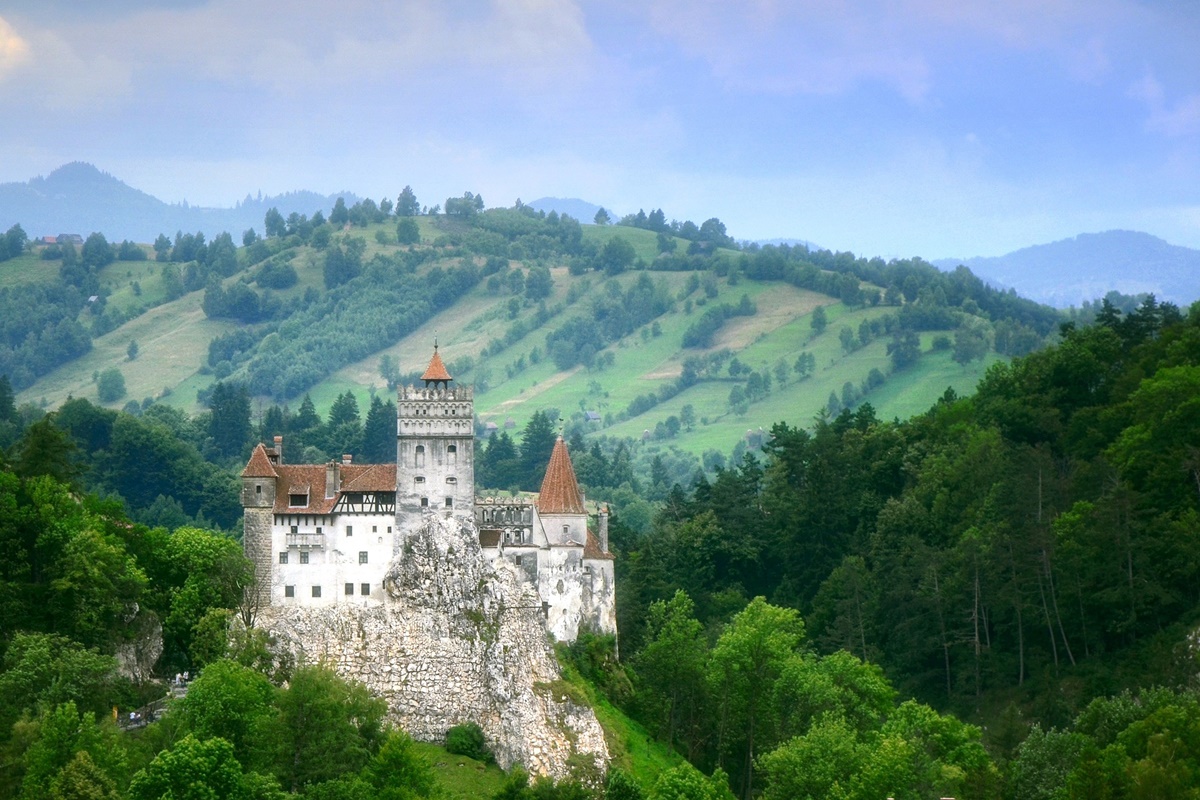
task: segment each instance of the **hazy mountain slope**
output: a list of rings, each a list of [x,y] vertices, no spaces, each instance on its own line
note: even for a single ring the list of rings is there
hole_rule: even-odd
[[[338,196],[344,197],[349,206],[359,199],[350,193],[326,196],[304,191],[269,197],[248,197],[233,208],[206,208],[166,203],[121,181],[89,164],[75,161],[25,183],[0,183],[0,230],[19,223],[32,239],[62,233],[77,233],[85,237],[91,232],[102,231],[110,241],[132,240],[151,243],[161,232],[172,237],[176,231],[194,232],[203,231],[210,240],[218,232],[229,231],[238,241],[243,230],[253,227],[261,234],[266,211],[274,206],[286,217],[293,212],[310,215],[319,209],[327,213]]]
[[[527,204],[534,209],[548,213],[554,211],[560,214],[566,214],[584,223],[591,223],[601,206],[576,198],[566,198],[542,197]],[[611,209],[607,209],[610,215],[615,221],[618,215]]]
[[[1026,248],[998,257],[935,260],[937,266],[949,270],[962,263],[993,285],[1013,288],[1026,297],[1060,307],[1097,299],[1112,289],[1127,294],[1151,292],[1161,299],[1187,305],[1200,297],[1200,251],[1170,244],[1149,234],[1132,231],[1115,230],[1101,233],[1082,234],[1073,238]]]

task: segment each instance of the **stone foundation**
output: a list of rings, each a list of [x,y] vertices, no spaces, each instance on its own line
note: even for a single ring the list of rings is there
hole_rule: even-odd
[[[390,718],[418,740],[441,742],[450,726],[466,722],[479,723],[500,765],[506,769],[519,762],[534,775],[567,776],[571,755],[592,756],[602,770],[610,760],[602,730],[591,709],[573,702],[565,690],[543,619],[537,590],[521,580],[515,568],[505,562],[485,563],[479,549],[477,529],[467,522],[430,513],[403,543],[385,578],[384,606],[344,605],[318,608],[272,607],[262,610],[257,622],[300,660],[327,663],[345,677],[361,681],[388,703]]]

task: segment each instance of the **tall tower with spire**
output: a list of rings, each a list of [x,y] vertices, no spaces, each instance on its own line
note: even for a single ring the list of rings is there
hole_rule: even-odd
[[[473,392],[470,386],[455,386],[435,344],[433,355],[421,379],[423,385],[400,387],[398,398],[396,517],[398,532],[410,530],[429,512],[469,519],[473,516],[474,498],[473,462],[474,428]]]

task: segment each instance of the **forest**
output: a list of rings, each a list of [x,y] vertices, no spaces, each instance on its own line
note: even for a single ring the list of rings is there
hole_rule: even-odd
[[[339,392],[323,419],[307,391],[329,372],[403,334],[483,281],[547,320],[569,313],[549,297],[541,264],[514,270],[508,260],[554,254],[574,273],[633,279],[571,300],[580,312],[547,334],[537,357],[602,372],[608,345],[640,329],[648,339],[664,308],[708,296],[710,281],[774,280],[882,312],[839,338],[844,352],[890,336],[893,369],[905,369],[920,332],[943,332],[941,346],[970,361],[980,345],[1004,354],[969,396],[948,391],[931,409],[906,420],[881,418],[862,396],[835,397],[807,426],[780,421],[730,457],[639,456],[639,443],[569,425],[566,434],[587,497],[613,501],[620,660],[613,640],[585,636],[557,653],[579,696],[623,720],[614,766],[605,778],[585,766],[558,784],[513,771],[482,793],[499,798],[1016,798],[1200,797],[1200,693],[1194,632],[1200,611],[1200,306],[1183,310],[1148,297],[1120,306],[1106,300],[1074,319],[982,284],[964,268],[947,274],[917,260],[886,262],[792,247],[735,246],[718,220],[671,225],[660,210],[612,225],[655,231],[660,253],[647,261],[616,233],[602,245],[583,240],[577,221],[521,207],[486,210],[477,194],[446,200],[444,240],[367,258],[352,229],[394,220],[397,243],[421,208],[408,189],[397,200],[335,207],[329,217],[266,218],[266,236],[162,236],[151,250],[182,292],[204,292],[203,313],[251,325],[212,340],[202,414],[135,400],[121,412],[75,397],[51,411],[16,403],[14,393],[54,360],[89,345],[109,311],[85,308],[100,259],[135,255],[94,237],[63,261],[63,288],[2,287],[0,303],[34,303],[43,316],[5,315],[6,361],[0,370],[0,607],[0,797],[455,797],[419,744],[388,725],[380,701],[323,668],[278,656],[241,601],[251,574],[241,552],[237,475],[252,444],[283,435],[288,461],[313,463],[350,451],[362,462],[393,460],[395,407],[386,394]],[[512,433],[477,425],[477,485],[491,491],[536,490],[561,411],[545,408]],[[750,369],[729,353],[697,351],[668,386],[636,402],[650,407],[718,374],[750,399],[800,380],[813,368],[805,352],[781,371]],[[323,289],[280,298],[296,278],[286,242],[321,240]],[[160,720],[130,728],[128,711],[149,707],[181,672],[197,677]],[[688,325],[696,344],[754,304],[711,304]],[[162,650],[153,669],[130,669],[135,644],[161,630]],[[448,736],[445,749],[487,759],[486,747],[469,727]],[[633,755],[636,729],[669,760],[653,771]],[[697,269],[681,297],[654,276]],[[24,324],[59,332],[44,355]],[[664,430],[696,426],[698,410],[686,405]],[[379,367],[390,388],[411,378],[386,361]],[[249,386],[271,387],[256,413]],[[361,325],[319,326],[318,320],[361,318]],[[382,298],[395,315],[373,316]]]

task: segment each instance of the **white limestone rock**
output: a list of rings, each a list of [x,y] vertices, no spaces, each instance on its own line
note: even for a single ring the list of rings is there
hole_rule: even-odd
[[[382,606],[267,607],[257,621],[300,659],[326,663],[348,678],[359,680],[387,701],[391,718],[417,739],[441,742],[450,726],[471,721],[479,723],[501,767],[523,764],[532,774],[563,778],[569,773],[568,759],[575,754],[593,757],[601,770],[607,767],[609,756],[602,730],[591,709],[572,701],[565,689],[545,626],[538,592],[508,562],[484,563],[473,523],[428,513],[419,528],[408,535],[384,577],[385,601]]]

